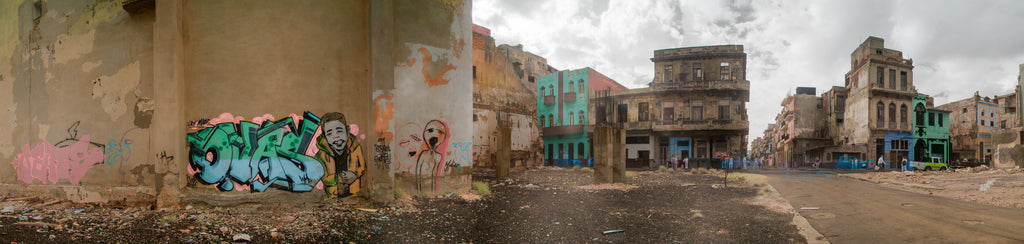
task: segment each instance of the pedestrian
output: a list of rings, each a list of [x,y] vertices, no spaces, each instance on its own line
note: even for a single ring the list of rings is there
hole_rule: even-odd
[[[673,169],[678,169],[679,161],[678,157],[679,156],[673,155],[671,161]]]
[[[877,162],[876,163],[876,170],[883,170],[887,167],[886,166],[883,156],[880,156]]]
[[[688,157],[685,157],[683,160],[683,164],[685,169],[689,169],[688,160],[689,162]]]

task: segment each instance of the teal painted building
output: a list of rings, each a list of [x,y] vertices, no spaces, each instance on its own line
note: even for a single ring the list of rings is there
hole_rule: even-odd
[[[604,75],[590,68],[583,68],[574,70],[560,71],[547,76],[541,77],[537,80],[537,117],[542,128],[545,164],[550,165],[557,159],[579,160],[584,163],[591,157],[590,146],[590,141],[587,134],[587,126],[590,116],[587,111],[589,99],[592,91],[615,91],[627,89],[625,87]]]
[[[913,125],[912,129],[913,139],[910,146],[910,156],[913,161],[929,162],[933,158],[938,158],[943,162],[947,163],[952,149],[950,142],[950,136],[949,111],[933,108],[929,108],[927,102],[928,96],[921,94],[916,94],[913,98],[913,113],[912,117]]]

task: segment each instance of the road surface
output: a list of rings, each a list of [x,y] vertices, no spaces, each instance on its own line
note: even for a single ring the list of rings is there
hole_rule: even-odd
[[[853,179],[836,177],[833,173],[825,171],[762,171],[761,173],[769,177],[768,183],[774,187],[823,235],[832,243],[1024,243],[1024,210],[992,206],[903,191]]]

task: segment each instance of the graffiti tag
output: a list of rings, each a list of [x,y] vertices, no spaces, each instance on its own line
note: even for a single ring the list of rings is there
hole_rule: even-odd
[[[279,185],[294,191],[310,191],[325,174],[324,166],[317,159],[304,154],[313,138],[321,119],[306,111],[297,128],[292,117],[287,117],[274,121],[264,121],[262,125],[246,121],[240,121],[236,124],[230,122],[222,123],[187,134],[187,139],[190,145],[189,162],[192,168],[199,171],[193,176],[205,184],[217,184],[218,190],[229,191],[235,188],[233,182],[250,186],[252,190],[262,192],[272,185]]]
[[[391,151],[389,145],[385,144],[383,138],[379,138],[378,143],[374,145],[375,151],[374,161],[376,166],[381,169],[387,169],[390,167],[391,157]]]
[[[102,163],[104,159],[103,151],[99,148],[90,148],[89,135],[86,135],[69,146],[59,147],[51,144],[45,140],[38,145],[30,149],[27,144],[22,147],[22,153],[16,156],[12,164],[17,173],[19,180],[31,184],[35,178],[39,180],[44,184],[48,183],[57,183],[62,179],[66,179],[74,185],[78,185],[86,172],[96,164]]]

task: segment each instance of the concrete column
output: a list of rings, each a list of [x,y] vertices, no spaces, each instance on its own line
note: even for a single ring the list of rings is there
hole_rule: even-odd
[[[615,140],[614,129],[607,126],[595,126],[593,134],[594,173],[594,184],[612,183],[613,179],[613,172],[612,168],[614,153],[612,145]]]
[[[612,150],[612,158],[610,162],[612,171],[612,183],[624,183],[625,181],[626,158],[625,143],[625,130],[612,128],[610,132],[612,139],[612,143],[610,146]]]
[[[180,189],[186,186],[188,152],[185,146],[185,120],[184,109],[186,105],[185,94],[185,65],[183,27],[183,6],[181,1],[156,1],[156,18],[153,28],[153,53],[154,95],[155,109],[151,126],[152,147],[155,154],[146,156],[151,158],[150,162],[162,162],[155,164],[157,200],[157,207],[162,208],[176,208],[180,201]]]
[[[510,174],[511,160],[511,127],[504,125],[499,125],[498,129],[497,148],[497,159],[495,162],[496,177],[506,177]]]
[[[387,110],[387,103],[391,101],[395,87],[395,78],[393,50],[395,21],[394,22],[394,0],[369,1],[370,14],[369,19],[370,40],[367,48],[371,51],[367,58],[370,65],[369,79],[364,82],[369,82],[371,89],[371,101],[368,103],[374,114],[374,133],[367,133],[367,141],[379,142],[381,149],[377,150],[376,145],[372,154],[365,155],[376,155],[377,151],[384,153],[390,154],[393,149],[389,147],[394,139],[392,131],[396,130],[394,126],[393,118],[378,112]],[[395,159],[388,157],[381,157],[389,162],[373,162],[373,164],[388,167],[368,167],[364,175],[367,179],[363,188],[369,192],[363,196],[378,200],[392,200],[395,196],[395,188],[391,170]],[[377,160],[377,156],[372,160]]]

